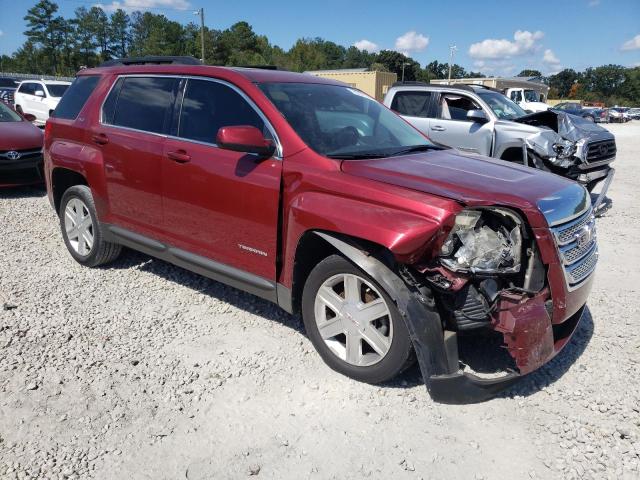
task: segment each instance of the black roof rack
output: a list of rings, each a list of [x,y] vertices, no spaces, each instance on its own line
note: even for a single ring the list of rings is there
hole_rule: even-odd
[[[135,65],[144,65],[148,64],[161,65],[167,65],[171,64],[178,65],[202,65],[202,61],[190,56],[145,56],[141,57],[131,57],[108,60],[99,65],[99,67],[124,66]]]
[[[425,82],[419,81],[397,81],[392,84],[392,87],[405,86],[428,86],[429,84]]]

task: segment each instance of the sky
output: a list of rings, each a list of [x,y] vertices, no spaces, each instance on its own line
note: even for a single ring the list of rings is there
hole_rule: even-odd
[[[346,46],[355,45],[368,50],[390,49],[405,53],[424,65],[434,60],[448,62],[451,45],[455,45],[454,61],[468,70],[479,71],[488,75],[514,75],[526,68],[534,68],[550,75],[564,68],[582,69],[612,63],[627,66],[640,66],[640,0],[538,0],[534,2],[498,0],[492,1],[464,0],[405,0],[393,2],[381,2],[354,0],[271,0],[245,0],[233,2],[222,0],[101,0],[56,0],[64,17],[71,17],[76,7],[100,4],[107,10],[121,7],[130,10],[147,10],[183,23],[200,20],[192,11],[204,7],[206,26],[221,30],[240,20],[249,21],[256,33],[266,35],[272,43],[287,49],[300,37],[320,37]],[[0,0],[0,54],[12,54],[24,41],[24,14],[38,0]]]

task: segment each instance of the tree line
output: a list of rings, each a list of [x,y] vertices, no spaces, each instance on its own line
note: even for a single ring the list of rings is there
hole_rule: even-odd
[[[201,28],[194,23],[183,24],[170,20],[165,15],[138,11],[128,14],[120,8],[109,15],[100,7],[78,7],[71,18],[65,18],[58,14],[58,6],[53,0],[41,0],[26,13],[25,43],[10,56],[2,54],[0,61],[3,71],[70,76],[82,68],[93,67],[108,59],[127,56],[162,55],[187,55],[201,58]],[[240,66],[274,65],[280,68],[295,71],[348,68],[364,68],[395,72],[401,79],[403,68],[405,80],[426,81],[447,78],[450,65],[434,60],[423,67],[415,59],[393,50],[383,50],[374,53],[358,49],[354,46],[346,47],[321,38],[300,38],[288,51],[272,44],[266,36],[256,34],[247,22],[241,21],[224,30],[204,28],[205,45],[204,60],[206,64]],[[607,65],[578,72],[567,69],[543,79],[551,86],[550,98],[576,98],[613,103],[640,103],[640,68],[627,68],[617,65]],[[485,77],[481,72],[466,71],[461,65],[453,64],[451,70],[452,78]],[[523,70],[521,76],[542,76],[538,70]]]

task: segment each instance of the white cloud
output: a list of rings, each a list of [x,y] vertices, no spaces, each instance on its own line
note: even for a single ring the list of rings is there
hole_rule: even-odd
[[[472,44],[469,49],[469,54],[472,58],[479,59],[492,59],[507,58],[524,55],[530,53],[538,48],[537,42],[544,37],[544,33],[540,31],[533,32],[517,30],[514,34],[514,41],[503,39],[486,39],[481,42]]]
[[[543,62],[550,65],[556,65],[560,64],[560,61],[551,49],[546,49],[544,52],[543,58]]]
[[[356,42],[352,45],[354,46],[360,50],[364,50],[370,52],[376,52],[379,50],[379,46],[375,43],[365,39]]]
[[[640,34],[639,34],[627,41],[621,46],[621,50],[623,51],[627,51],[636,50],[640,49]]]
[[[1,29],[0,32],[0,37],[4,35],[4,33]]]
[[[146,10],[159,8],[160,9],[165,8],[169,9],[186,10],[192,8],[191,3],[187,0],[123,0],[121,1],[115,0],[108,4],[99,3],[95,5],[106,11],[113,11],[120,9],[127,11]]]
[[[428,47],[430,41],[429,37],[427,37],[414,31],[409,31],[404,34],[396,39],[395,46],[397,50],[407,54],[410,52],[418,52],[422,51]]]
[[[600,4],[600,0],[591,0],[588,2],[588,6],[590,7],[594,7],[599,5]]]

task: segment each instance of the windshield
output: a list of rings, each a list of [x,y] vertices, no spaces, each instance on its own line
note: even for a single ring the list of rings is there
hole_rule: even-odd
[[[263,83],[258,85],[305,143],[319,154],[342,159],[370,158],[397,155],[414,151],[435,148],[425,137],[399,117],[373,99],[356,89],[341,86],[305,83]]]
[[[69,85],[63,84],[46,84],[47,88],[47,89],[52,97],[62,97],[66,90],[68,89]]]
[[[478,91],[477,94],[484,100],[499,119],[512,120],[523,116],[527,114],[521,107],[503,95],[499,93],[491,91]]]
[[[23,120],[19,115],[6,105],[0,101],[0,122],[18,122]]]
[[[539,95],[537,91],[533,90],[524,90],[524,96],[526,101],[531,102],[538,102],[539,100]]]

